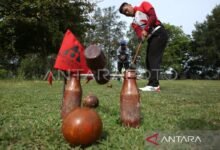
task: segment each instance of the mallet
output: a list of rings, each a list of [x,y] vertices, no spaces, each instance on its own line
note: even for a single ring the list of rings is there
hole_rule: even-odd
[[[143,41],[142,39],[139,43],[135,53],[135,55],[131,63],[129,68],[132,69],[136,69],[136,63],[135,65],[136,61],[136,60],[140,50],[140,48],[143,42]]]

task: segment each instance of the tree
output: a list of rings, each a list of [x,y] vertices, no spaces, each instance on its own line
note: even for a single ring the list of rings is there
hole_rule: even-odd
[[[87,35],[87,44],[93,43],[100,44],[105,52],[107,57],[108,66],[108,69],[111,69],[113,64],[112,65],[113,58],[111,54],[116,53],[116,49],[119,47],[119,40],[123,38],[124,38],[124,32],[123,32],[125,28],[125,22],[121,21],[119,21],[119,18],[117,10],[115,10],[115,7],[109,7],[104,9],[98,8],[96,9],[93,16],[91,18],[91,24],[93,27],[93,29],[90,29],[90,30]]]
[[[192,50],[191,52],[193,57],[195,57],[198,59],[193,59],[195,60],[191,62],[191,69],[197,70],[197,72],[200,71],[202,76],[207,76],[205,75],[211,76],[215,75],[217,72],[217,70],[220,66],[220,27],[219,29],[220,21],[220,5],[217,5],[212,11],[211,15],[207,16],[205,21],[201,23],[196,23],[195,26],[196,29],[192,32],[193,39],[192,42]]]
[[[57,53],[64,33],[68,28],[72,30],[80,40],[84,39],[85,34],[90,27],[88,23],[88,19],[87,15],[93,10],[94,5],[86,0],[75,0],[70,3],[69,0],[58,1],[56,0],[43,0],[45,1],[37,0],[33,1],[29,0],[16,1],[10,0],[1,0],[0,7],[0,44],[1,42],[0,51],[0,64],[8,68],[7,64],[13,64],[13,62],[20,62],[22,58],[26,57],[29,54],[33,54],[38,53],[40,57],[46,57],[53,53]]]
[[[167,46],[164,53],[162,66],[163,64],[164,69],[173,68],[179,74],[181,74],[183,72],[184,66],[185,61],[188,59],[188,55],[190,48],[190,40],[191,42],[190,36],[185,34],[181,28],[181,27],[176,26],[169,24],[164,24],[167,30],[169,38]]]

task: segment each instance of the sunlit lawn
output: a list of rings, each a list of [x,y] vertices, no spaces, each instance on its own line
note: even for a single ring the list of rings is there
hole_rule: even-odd
[[[159,93],[141,93],[141,112],[142,120],[140,128],[133,129],[122,127],[119,122],[119,100],[122,83],[117,81],[112,81],[113,87],[109,88],[105,85],[99,85],[93,81],[86,85],[82,79],[83,97],[90,93],[96,94],[100,101],[100,106],[96,109],[103,121],[103,131],[101,139],[96,143],[86,148],[87,149],[124,149],[126,150],[147,149],[145,141],[147,131],[162,130],[197,130],[220,129],[220,81],[196,81],[192,80],[168,81],[161,81],[162,91]],[[60,109],[62,93],[62,81],[55,81],[52,87],[49,86],[46,81],[24,81],[2,80],[0,83],[0,149],[46,149],[72,149],[69,145],[63,138],[61,131]],[[138,80],[138,85],[143,86],[146,82],[142,80]],[[74,149],[80,149],[78,146]]]

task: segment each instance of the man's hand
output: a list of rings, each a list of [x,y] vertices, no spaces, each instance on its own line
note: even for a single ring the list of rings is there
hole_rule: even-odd
[[[144,40],[148,35],[148,33],[144,30],[143,29],[141,35],[143,36],[141,37],[142,39],[140,40],[144,41]]]
[[[125,60],[126,56],[125,55],[121,55],[120,59],[123,61]]]

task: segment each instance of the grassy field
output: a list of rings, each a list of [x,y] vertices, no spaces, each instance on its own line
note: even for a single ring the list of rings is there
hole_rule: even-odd
[[[170,130],[220,130],[220,81],[204,81],[182,80],[180,81],[161,81],[162,88],[160,93],[141,93],[141,108],[142,122],[140,128],[134,129],[122,127],[119,123],[119,99],[122,82],[112,81],[113,87],[108,89],[106,85],[98,85],[93,81],[85,85],[82,80],[83,96],[84,97],[91,92],[97,95],[100,101],[100,106],[96,109],[102,119],[104,127],[101,139],[96,143],[85,149],[110,149],[114,150],[118,149],[131,150],[147,149],[145,141],[147,131]],[[58,81],[54,82],[53,86],[49,86],[46,81],[6,81],[2,80],[0,83],[0,149],[39,149],[43,150],[54,149],[72,149],[69,145],[63,138],[61,131],[60,109],[62,93],[62,82]],[[137,85],[143,86],[145,82],[139,80]],[[80,149],[80,147],[76,147],[73,149]]]

